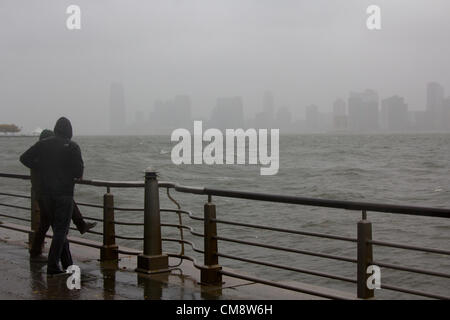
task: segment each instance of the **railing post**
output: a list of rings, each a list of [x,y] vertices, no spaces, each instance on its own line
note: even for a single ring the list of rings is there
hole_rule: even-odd
[[[103,245],[101,249],[100,256],[100,261],[105,261],[118,260],[118,247],[115,242],[115,235],[114,212],[114,196],[110,193],[108,188],[107,192],[103,198]]]
[[[29,233],[29,240],[28,242],[30,250],[32,247],[32,243],[34,239],[34,236],[37,231],[39,227],[40,221],[40,211],[39,207],[38,200],[36,197],[36,193],[33,187],[31,187],[31,222],[30,226],[31,230],[31,233]]]
[[[168,271],[168,257],[166,254],[162,254],[162,246],[159,199],[159,189],[157,177],[157,173],[150,168],[145,171],[145,188],[144,211],[144,249],[143,254],[138,255],[136,272],[151,273],[164,272]]]
[[[201,270],[201,283],[209,285],[222,285],[222,274],[220,273],[221,267],[218,261],[218,255],[217,230],[217,226],[215,221],[216,217],[216,207],[211,201],[210,196],[207,203],[204,206],[204,269]]]
[[[362,220],[358,222],[357,227],[357,298],[368,299],[374,297],[374,290],[368,288],[367,281],[370,276],[367,272],[368,266],[372,264],[373,258],[372,244],[368,241],[372,239],[372,226],[371,222],[367,220],[366,211],[362,211]]]

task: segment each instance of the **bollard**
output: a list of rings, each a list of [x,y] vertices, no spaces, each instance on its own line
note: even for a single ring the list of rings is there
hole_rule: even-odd
[[[138,255],[136,272],[149,273],[168,272],[168,256],[162,253],[161,225],[160,220],[159,191],[157,173],[151,169],[147,169],[145,173],[145,187],[144,210],[144,247],[143,254]]]
[[[367,281],[370,276],[367,271],[368,266],[372,264],[373,259],[373,255],[372,244],[367,241],[372,240],[372,226],[371,222],[367,220],[366,212],[363,210],[363,219],[357,223],[357,297],[363,299],[368,299],[374,297],[374,290],[367,287]]]
[[[222,275],[219,271],[223,268],[218,264],[218,258],[217,251],[218,253],[217,232],[217,226],[215,221],[216,217],[216,207],[211,201],[209,196],[208,202],[204,206],[204,267],[201,271],[201,283],[208,285],[222,285]]]
[[[115,242],[115,235],[114,212],[114,197],[111,193],[107,192],[103,198],[103,245],[101,249],[100,256],[100,261],[105,261],[118,260],[118,247]]]

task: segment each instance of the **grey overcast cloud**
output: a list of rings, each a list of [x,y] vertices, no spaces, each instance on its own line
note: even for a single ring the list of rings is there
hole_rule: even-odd
[[[109,97],[111,82],[120,82],[124,87],[127,121],[134,121],[136,112],[150,112],[156,99],[168,99],[179,94],[190,95],[193,117],[209,118],[218,97],[242,96],[245,117],[251,117],[261,109],[263,93],[271,90],[277,106],[287,106],[295,119],[303,119],[306,105],[315,104],[323,111],[330,112],[336,98],[347,99],[350,91],[376,90],[382,99],[396,94],[405,98],[410,110],[426,110],[426,84],[431,81],[439,82],[444,88],[450,88],[450,18],[450,2],[446,0],[348,0],[344,1],[326,0],[307,1],[297,0],[160,0],[156,1],[126,0],[92,0],[50,1],[1,0],[0,6],[0,110],[2,123],[15,123],[28,132],[37,127],[52,127],[57,118],[64,115],[71,119],[77,134],[106,134],[109,127]],[[371,3],[381,7],[382,30],[371,31],[366,28],[367,8]],[[70,31],[66,27],[66,7],[76,3],[81,9],[81,30]]]

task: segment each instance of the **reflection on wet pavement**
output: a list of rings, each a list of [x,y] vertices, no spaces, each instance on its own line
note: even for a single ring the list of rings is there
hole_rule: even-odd
[[[199,270],[193,267],[191,261],[185,260],[177,267],[172,268],[170,272],[153,274],[143,274],[135,272],[137,258],[133,255],[120,255],[119,262],[100,262],[98,249],[74,243],[70,245],[74,263],[81,269],[81,289],[68,289],[67,282],[69,275],[64,275],[56,277],[47,277],[45,263],[30,262],[27,246],[27,234],[0,228],[0,298],[5,300],[14,299],[22,300],[27,299],[94,300],[172,300],[261,299],[318,299],[313,296],[296,292],[280,289],[235,278],[224,276],[222,286],[204,286],[199,284]],[[174,259],[171,265],[180,260]]]
[[[72,300],[83,299],[192,299],[212,298],[207,295],[203,297],[199,290],[195,290],[196,283],[194,279],[189,279],[176,270],[171,273],[165,273],[153,275],[141,275],[128,268],[119,269],[116,264],[101,263],[95,260],[88,260],[76,263],[82,271],[81,278],[81,290],[70,290],[67,286],[68,275],[53,277],[47,277],[45,263],[30,262],[27,250],[21,246],[0,241],[0,299],[68,299]]]

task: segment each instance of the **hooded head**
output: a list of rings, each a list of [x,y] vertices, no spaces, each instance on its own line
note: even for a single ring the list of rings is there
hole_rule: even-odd
[[[65,138],[70,140],[72,137],[72,127],[70,122],[67,118],[63,117],[62,117],[57,120],[57,121],[54,128],[54,133],[56,136]]]
[[[44,129],[41,133],[39,137],[39,140],[42,140],[52,136],[54,136],[54,135],[53,131],[52,131],[48,129]]]

